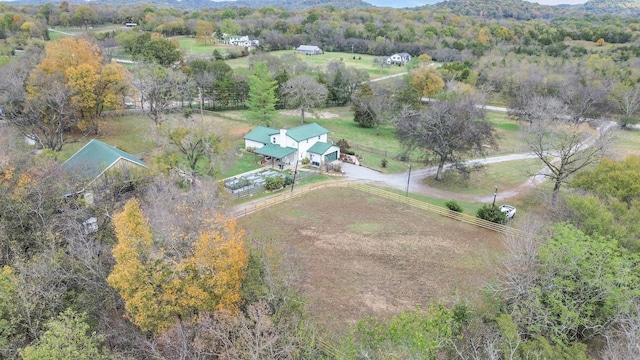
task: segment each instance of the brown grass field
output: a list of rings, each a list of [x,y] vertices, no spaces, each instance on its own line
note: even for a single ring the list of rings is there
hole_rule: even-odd
[[[352,189],[331,188],[321,190],[239,219],[239,224],[247,230],[247,239],[271,239],[277,241],[288,258],[294,261],[300,273],[296,275],[299,287],[308,302],[308,310],[318,323],[334,334],[346,334],[357,320],[372,316],[386,317],[419,307],[423,309],[436,302],[446,302],[459,297],[478,299],[479,292],[492,275],[487,263],[503,251],[501,236],[497,233],[452,220],[409,206]]]

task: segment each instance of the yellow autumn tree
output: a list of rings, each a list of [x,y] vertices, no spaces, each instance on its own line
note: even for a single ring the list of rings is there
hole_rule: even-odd
[[[83,39],[63,38],[47,44],[44,58],[31,74],[27,82],[27,99],[36,99],[43,94],[42,88],[43,78],[48,83],[54,83],[65,89],[73,95],[69,97],[66,111],[73,108],[80,129],[94,134],[98,132],[97,121],[105,107],[117,108],[124,106],[124,97],[130,87],[130,77],[127,70],[117,63],[104,64],[104,60],[98,46]]]
[[[192,245],[191,251],[178,258],[170,258],[154,245],[153,236],[138,202],[134,199],[126,203],[123,211],[114,216],[114,224],[118,243],[112,251],[116,262],[113,271],[107,279],[110,285],[117,290],[124,300],[128,315],[143,331],[161,332],[176,323],[204,311],[208,312],[227,311],[232,313],[237,311],[242,301],[240,290],[248,262],[248,254],[244,242],[244,232],[237,228],[235,220],[216,216],[212,222],[206,225]]]
[[[432,96],[445,87],[444,81],[442,78],[433,67],[426,65],[422,65],[410,71],[410,78],[412,86],[422,94],[422,96]]]
[[[228,219],[216,214],[214,219],[200,235],[193,245],[193,253],[178,267],[184,274],[179,287],[183,294],[183,306],[198,310],[204,310],[209,312],[226,311],[233,313],[237,311],[242,300],[241,295],[241,286],[245,276],[244,272],[248,264],[248,252],[244,243],[244,231],[238,228],[235,219]]]
[[[162,286],[165,281],[166,271],[159,256],[154,252],[152,235],[147,220],[144,216],[137,200],[132,198],[126,204],[123,211],[114,216],[113,221],[118,242],[112,251],[116,263],[111,274],[107,278],[108,283],[117,290],[125,302],[125,308],[130,319],[145,331],[155,331],[169,327],[173,323],[170,312],[162,304]]]

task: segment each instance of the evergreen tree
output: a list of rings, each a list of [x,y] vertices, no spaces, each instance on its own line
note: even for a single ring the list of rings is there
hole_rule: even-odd
[[[253,74],[250,76],[249,83],[250,88],[246,104],[249,109],[248,118],[266,126],[270,126],[275,116],[275,106],[278,100],[276,95],[277,81],[274,80],[265,63],[257,63],[254,68]]]
[[[361,127],[369,128],[374,126],[376,122],[375,116],[375,112],[371,110],[370,101],[373,98],[374,94],[370,86],[366,83],[361,86],[361,88],[355,93],[355,98],[352,104],[352,110],[354,114],[354,121]]]

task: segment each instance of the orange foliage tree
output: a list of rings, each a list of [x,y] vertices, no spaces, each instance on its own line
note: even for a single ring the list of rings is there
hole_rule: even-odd
[[[244,243],[244,232],[237,228],[235,220],[217,216],[201,230],[188,253],[176,258],[172,258],[154,244],[152,233],[137,200],[131,199],[125,206],[123,211],[114,216],[114,224],[118,243],[112,251],[116,262],[113,271],[108,278],[109,284],[117,290],[124,300],[127,312],[132,321],[145,331],[159,332],[167,329],[178,321],[195,316],[201,312],[237,312],[241,303],[241,287],[248,261],[248,252]]]
[[[66,112],[73,112],[73,116],[81,130],[94,133],[98,132],[97,121],[105,108],[112,108],[116,109],[124,107],[124,98],[130,87],[130,76],[127,70],[117,63],[104,63],[99,47],[83,39],[64,38],[47,44],[44,58],[31,74],[27,82],[27,100],[33,100],[42,96],[42,83],[57,84],[72,94],[67,101]]]

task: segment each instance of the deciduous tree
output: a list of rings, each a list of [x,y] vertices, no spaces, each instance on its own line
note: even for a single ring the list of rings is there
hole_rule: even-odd
[[[46,147],[59,150],[63,142],[63,133],[76,124],[83,130],[94,134],[98,132],[97,120],[105,106],[122,107],[124,96],[130,86],[127,70],[117,64],[103,65],[99,48],[83,39],[64,38],[47,45],[45,57],[30,75],[26,85],[27,92],[26,96],[27,100],[25,114],[30,114],[27,123],[31,125],[41,124],[40,132],[55,133],[58,139],[53,145],[50,135],[43,135],[47,142]]]
[[[167,132],[167,136],[171,145],[177,149],[185,158],[186,168],[188,169],[192,184],[195,181],[198,174],[205,175],[213,175],[221,170],[220,168],[224,161],[226,156],[225,152],[229,147],[227,141],[222,135],[191,123],[175,127],[171,129]]]
[[[438,101],[432,102],[427,110],[422,111],[403,109],[399,115],[397,126],[397,136],[402,143],[406,151],[417,149],[427,153],[435,154],[438,165],[436,179],[441,181],[444,167],[447,162],[451,162],[455,165],[463,163],[464,158],[472,152],[483,153],[487,145],[494,145],[495,141],[494,129],[484,118],[484,110],[478,108],[472,98],[462,98],[446,101]]]
[[[305,123],[305,113],[310,112],[315,115],[315,108],[324,105],[328,96],[328,92],[325,86],[321,84],[314,78],[308,75],[301,75],[291,79],[284,83],[281,89],[281,95],[288,107],[291,108],[299,109],[301,113],[301,123]]]
[[[584,340],[602,333],[619,308],[637,295],[638,291],[634,284],[639,280],[634,270],[637,259],[625,250],[619,247],[616,240],[597,235],[589,236],[572,226],[565,224],[557,224],[549,233],[544,235],[542,241],[533,237],[527,242],[519,241],[520,245],[531,244],[531,247],[521,247],[517,258],[509,258],[510,264],[506,276],[502,276],[502,293],[507,301],[508,311],[517,325],[521,335],[526,338],[540,334],[551,342],[566,343],[577,340]]]
[[[640,86],[637,84],[627,85],[629,84],[620,84],[611,92],[610,97],[613,101],[614,108],[623,116],[618,122],[624,127],[631,125],[636,125],[640,120],[635,116],[640,108]]]
[[[88,26],[92,25],[98,21],[98,15],[96,11],[90,7],[85,5],[80,5],[74,9],[74,13],[72,17],[72,20],[75,24],[84,26],[86,32],[88,30]]]
[[[195,34],[196,42],[203,44],[211,44],[215,41],[213,25],[209,21],[201,20],[197,20],[196,25]]]
[[[424,64],[414,69],[409,73],[411,84],[425,97],[431,97],[444,88],[444,81],[433,67]]]
[[[22,359],[27,360],[49,360],[71,359],[94,360],[109,359],[108,353],[102,347],[103,336],[90,333],[90,328],[87,322],[85,314],[79,314],[69,309],[47,323],[47,330],[36,344],[30,345],[20,352]]]
[[[154,123],[157,129],[160,127],[164,120],[164,115],[168,112],[172,105],[179,97],[179,93],[180,85],[186,81],[186,76],[182,72],[167,68],[154,64],[142,64],[136,70],[136,80],[134,84],[141,96],[144,109],[146,113]]]
[[[182,321],[196,315],[200,312],[228,311],[233,313],[238,310],[241,300],[240,291],[248,256],[244,243],[243,232],[236,227],[235,221],[218,216],[200,228],[193,243],[181,250],[175,251],[165,251],[155,243],[147,221],[136,199],[132,199],[125,206],[124,211],[113,216],[118,243],[113,250],[116,265],[108,278],[109,283],[118,291],[124,300],[126,308],[133,321],[144,331],[160,332],[169,328],[177,322],[182,326]],[[172,235],[188,240],[192,235],[176,233]],[[168,244],[175,248],[177,244]]]
[[[380,126],[390,121],[393,112],[396,107],[396,104],[391,92],[385,88],[381,87],[371,87],[367,82],[360,87],[353,100],[352,109],[354,113],[354,119],[361,127],[376,127],[376,135],[380,134]]]
[[[554,184],[552,196],[552,204],[556,203],[560,189],[572,175],[582,169],[598,162],[606,154],[611,142],[612,126],[611,122],[603,122],[598,128],[592,128],[586,123],[577,123],[572,120],[543,118],[535,120],[530,124],[522,127],[524,138],[528,147],[546,167],[546,171],[542,171],[542,175],[552,180]]]

